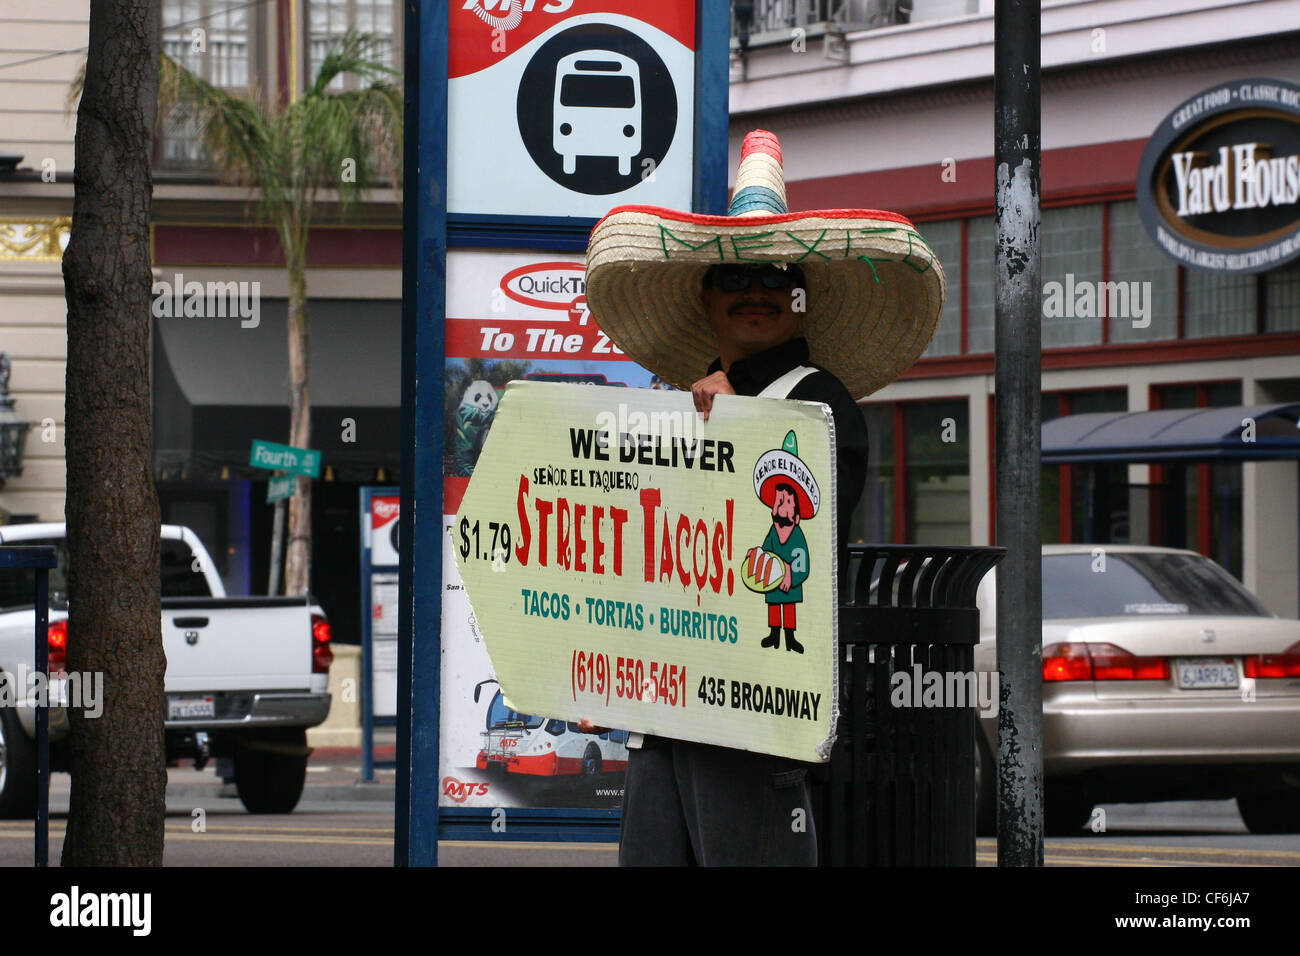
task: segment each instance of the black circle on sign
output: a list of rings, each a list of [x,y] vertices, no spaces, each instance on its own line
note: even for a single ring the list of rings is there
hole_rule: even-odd
[[[678,111],[674,86],[665,63],[648,43],[629,31],[609,24],[583,24],[557,34],[538,49],[523,71],[517,98],[517,119],[521,138],[534,162],[548,177],[568,189],[591,195],[604,195],[627,190],[655,171],[668,152],[676,130]],[[640,76],[629,78],[625,69],[613,70],[613,58],[570,61],[560,85],[566,101],[561,103],[562,118],[556,119],[556,75],[563,59],[585,51],[615,53],[634,61]]]

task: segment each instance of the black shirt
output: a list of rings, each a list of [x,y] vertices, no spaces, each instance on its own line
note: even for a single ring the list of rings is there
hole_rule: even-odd
[[[737,395],[755,396],[774,381],[797,366],[806,365],[819,369],[797,383],[786,398],[824,403],[830,407],[834,424],[837,458],[836,481],[836,500],[838,504],[838,538],[840,545],[840,566],[844,568],[851,518],[865,484],[868,459],[868,436],[862,411],[843,384],[831,373],[810,362],[808,345],[804,337],[797,338],[733,363],[726,375]],[[708,368],[709,375],[722,369],[720,358]]]

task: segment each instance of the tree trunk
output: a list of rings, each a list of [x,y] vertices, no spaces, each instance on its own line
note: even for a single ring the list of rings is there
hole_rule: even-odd
[[[287,262],[290,275],[290,293],[288,307],[288,350],[290,377],[290,445],[299,448],[310,448],[310,409],[308,379],[309,331],[305,299],[305,258],[294,255]],[[285,575],[285,594],[291,596],[306,595],[310,583],[311,525],[311,502],[312,480],[300,475],[297,479],[297,489],[289,504],[289,534]]]
[[[155,118],[159,59],[160,0],[97,0],[90,7],[89,48],[75,140],[75,193],[71,237],[63,262],[67,303],[66,444],[70,614],[67,664],[69,672],[103,672],[102,715],[92,719],[70,707],[72,790],[62,862],[65,866],[163,864],[166,773],[163,734],[165,660],[161,642],[159,505],[152,477],[152,428],[149,366],[152,280],[149,235],[152,184],[150,157]]]

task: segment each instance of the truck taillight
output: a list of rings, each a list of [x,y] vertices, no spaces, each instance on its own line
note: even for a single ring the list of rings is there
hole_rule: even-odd
[[[1265,654],[1248,656],[1244,660],[1244,676],[1252,678],[1285,678],[1300,677],[1300,641],[1278,654]]]
[[[333,655],[330,649],[330,642],[332,635],[331,625],[323,615],[312,614],[312,673],[327,673],[333,660]]]
[[[1053,643],[1043,648],[1043,682],[1062,681],[1165,680],[1170,678],[1170,667],[1167,658],[1156,656],[1138,656],[1111,643],[1076,643]]]
[[[66,673],[67,641],[68,637],[67,620],[49,624],[47,633],[49,670],[50,675]]]

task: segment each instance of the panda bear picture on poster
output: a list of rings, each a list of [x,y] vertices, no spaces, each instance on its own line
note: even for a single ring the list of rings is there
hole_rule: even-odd
[[[464,393],[456,415],[456,427],[453,443],[453,475],[464,477],[472,476],[497,407],[499,398],[496,390],[487,381],[477,380],[470,383]]]

